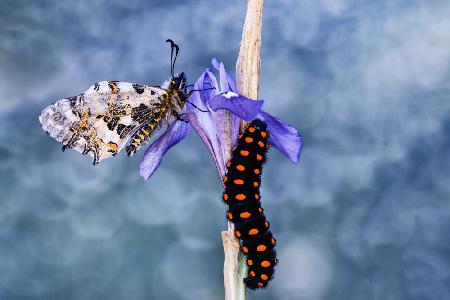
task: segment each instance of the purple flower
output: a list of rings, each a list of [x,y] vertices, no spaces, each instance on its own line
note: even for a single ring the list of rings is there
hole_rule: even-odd
[[[145,153],[140,163],[140,173],[146,180],[150,177],[159,165],[164,154],[173,146],[185,138],[192,128],[194,129],[206,145],[214,160],[222,178],[226,172],[225,164],[231,152],[231,146],[237,141],[241,120],[250,121],[257,118],[266,122],[267,129],[270,133],[268,143],[295,163],[299,162],[301,151],[301,138],[296,129],[290,125],[262,110],[263,101],[249,99],[241,95],[237,94],[235,80],[225,71],[224,64],[213,58],[212,63],[215,69],[219,71],[219,83],[208,67],[193,86],[195,91],[188,100],[195,105],[187,104],[186,112],[181,117],[189,122],[176,122],[169,127],[167,131],[151,144]]]

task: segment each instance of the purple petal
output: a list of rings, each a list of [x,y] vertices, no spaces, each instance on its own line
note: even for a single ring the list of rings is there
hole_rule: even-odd
[[[267,123],[267,129],[269,133],[270,133],[268,143],[276,148],[293,162],[298,163],[301,153],[302,144],[301,137],[297,131],[294,127],[286,123],[280,119],[273,116],[263,111],[262,111],[260,116],[262,120]]]
[[[244,120],[249,121],[253,120],[261,111],[262,106],[264,101],[260,100],[250,100],[250,99],[232,92],[227,92],[229,93],[214,96],[209,102],[208,104],[211,109],[215,111],[219,109],[225,109],[231,112],[236,115],[240,118]]]
[[[221,146],[221,152],[224,159],[223,163],[225,164],[231,157],[230,157],[232,150],[231,150],[237,141],[238,139],[241,119],[237,116],[230,112],[225,110],[212,111],[212,117],[215,122],[218,132],[223,133],[219,135],[219,139]]]
[[[219,70],[220,68],[220,64],[223,62],[216,60],[218,59],[214,57],[211,61],[211,63],[216,70]]]
[[[178,143],[185,138],[192,128],[189,124],[181,121],[177,121],[172,124],[171,125],[164,134],[163,134],[157,139],[149,146],[140,162],[140,174],[147,180],[155,171],[161,162],[162,158],[166,153],[169,149]]]
[[[222,63],[215,58],[213,58],[211,62],[215,69],[219,70],[220,68],[220,64]]]
[[[199,114],[190,113],[184,114],[183,118],[189,121],[190,124],[200,137],[207,147],[209,151],[213,158],[217,168],[222,177],[226,172],[223,151],[222,146],[222,142],[220,134],[217,124],[212,116],[213,112],[209,113]]]
[[[220,83],[221,91],[222,93],[230,91],[236,91],[236,84],[234,78],[228,73],[226,71],[223,63],[215,58],[213,58],[212,61],[214,68],[218,70],[220,75]]]
[[[224,166],[224,160],[227,156],[228,147],[224,147],[230,144],[224,142],[224,137],[222,132],[230,132],[232,138],[237,138],[239,127],[239,121],[236,121],[237,117],[223,110],[215,112],[211,110],[208,103],[215,95],[220,93],[217,83],[217,79],[208,68],[200,77],[194,85],[194,89],[199,91],[194,92],[189,100],[200,109],[192,108],[187,110],[190,111],[182,117],[189,121],[191,125],[206,145],[214,160],[219,173],[223,176],[226,170]],[[216,88],[212,90],[208,89],[212,87]]]
[[[212,97],[216,94],[219,94],[220,92],[216,77],[215,76],[208,68],[205,72],[205,78],[202,84],[198,86],[198,89],[203,89],[202,93],[203,99],[205,103]]]
[[[200,109],[203,110],[207,110],[206,104],[212,96],[216,89],[218,91],[218,87],[216,79],[212,73],[207,69],[199,78],[194,85],[195,92],[193,92],[189,99],[189,101],[199,108],[198,109],[189,103],[187,103],[187,111],[191,113],[198,113]],[[212,86],[215,89],[211,89]]]

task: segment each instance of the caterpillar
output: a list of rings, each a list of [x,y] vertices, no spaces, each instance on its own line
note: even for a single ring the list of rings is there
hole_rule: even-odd
[[[235,236],[242,241],[242,250],[246,257],[246,262],[248,266],[248,276],[243,280],[249,289],[257,289],[266,287],[274,274],[274,268],[277,263],[276,252],[274,248],[276,241],[270,230],[270,224],[266,219],[260,200],[260,189],[262,167],[266,160],[266,153],[269,147],[267,140],[269,134],[266,129],[266,125],[262,120],[256,119],[250,123],[246,130],[240,135],[237,146],[233,148],[232,157],[226,164],[227,172],[223,179],[225,187],[223,199],[228,206],[227,219],[235,224]]]

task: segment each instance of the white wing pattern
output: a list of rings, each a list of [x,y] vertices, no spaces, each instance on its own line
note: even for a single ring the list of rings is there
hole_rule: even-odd
[[[102,81],[91,86],[83,93],[77,96],[62,99],[44,109],[39,118],[42,128],[53,138],[63,144],[63,150],[67,148],[75,149],[81,153],[92,155],[94,165],[102,160],[116,155],[125,145],[129,137],[133,135],[134,140],[127,150],[129,156],[138,150],[139,142],[147,139],[166,117],[170,108],[167,90],[160,87],[114,81]]]

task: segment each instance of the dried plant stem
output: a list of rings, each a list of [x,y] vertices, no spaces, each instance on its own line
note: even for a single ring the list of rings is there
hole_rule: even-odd
[[[251,99],[257,99],[258,95],[260,66],[260,51],[262,22],[263,0],[248,0],[247,5],[247,9],[240,47],[239,55],[237,60],[236,67],[237,88],[239,93]],[[222,231],[222,237],[225,257],[224,264],[224,278],[225,300],[246,300],[245,286],[243,280],[247,275],[247,268],[245,263],[242,259],[239,240],[234,235],[234,225],[228,221],[228,231]]]
[[[237,61],[236,68],[237,88],[240,93],[241,94],[251,99],[257,99],[259,86],[260,62],[261,31],[262,27],[262,20],[263,0],[248,0],[247,9],[247,13],[244,25],[239,55]]]

